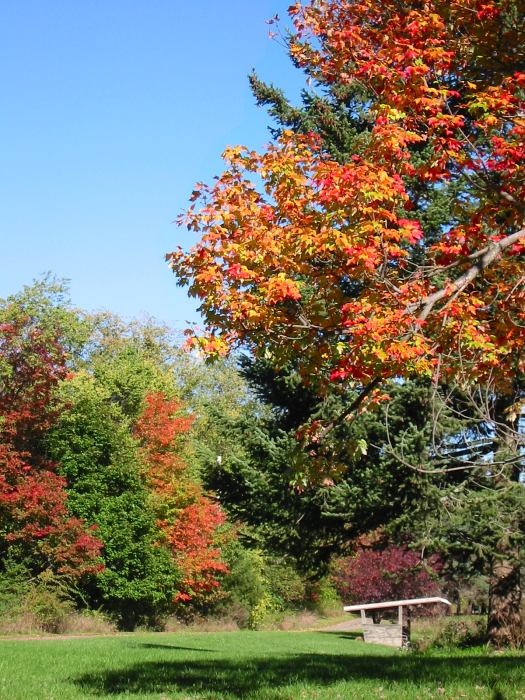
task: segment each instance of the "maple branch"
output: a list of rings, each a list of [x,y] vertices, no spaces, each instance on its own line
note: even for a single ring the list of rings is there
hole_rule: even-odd
[[[514,206],[518,208],[520,212],[525,213],[525,204],[516,199],[513,195],[503,190],[500,190],[499,193],[500,196],[505,199]]]
[[[410,313],[420,308],[422,310],[415,317],[420,320],[425,320],[438,302],[451,293],[457,295],[485,269],[493,263],[505,249],[525,237],[525,228],[524,228],[470,255],[469,260],[478,260],[451,285],[445,287],[406,308],[405,313]],[[385,380],[380,377],[375,377],[366,385],[358,396],[335,418],[330,421],[317,436],[317,444],[323,441],[329,433],[352,413],[357,410],[374,389],[378,387]]]
[[[324,426],[317,436],[316,444],[321,443],[327,436],[336,427],[350,415],[360,407],[365,400],[384,380],[382,377],[376,377],[369,382],[352,402],[332,420]],[[311,446],[316,446],[312,444]]]
[[[454,472],[479,469],[485,472],[485,477],[496,479],[501,475],[506,466],[520,464],[523,458],[520,448],[524,441],[518,431],[511,430],[517,442],[517,448],[514,455],[503,459],[493,457],[491,461],[483,462],[483,457],[493,453],[497,453],[502,438],[501,431],[508,432],[508,425],[497,421],[488,409],[484,415],[484,408],[490,392],[479,392],[483,406],[478,404],[471,392],[467,390],[467,399],[471,401],[475,412],[480,414],[481,418],[474,418],[475,423],[492,425],[497,433],[493,436],[483,436],[478,433],[478,438],[468,440],[463,434],[461,440],[447,444],[441,440],[436,444],[436,430],[439,417],[445,408],[462,421],[468,418],[466,411],[457,411],[449,402],[454,393],[456,387],[452,387],[443,398],[438,391],[433,393],[432,402],[433,419],[432,432],[432,449],[434,458],[439,462],[461,462],[453,466],[447,466],[430,468],[411,463],[405,457],[404,442],[408,429],[400,437],[400,452],[396,448],[390,434],[389,407],[387,403],[385,414],[385,424],[387,440],[386,450],[405,467],[422,474],[446,474]],[[377,449],[385,449],[385,445],[380,446],[369,443]],[[477,454],[478,458],[469,460],[469,455],[475,456]],[[494,474],[494,467],[499,467],[499,471]],[[435,408],[439,409],[436,414]]]
[[[446,286],[413,304],[407,306],[405,313],[411,313],[419,309],[421,310],[415,315],[418,320],[425,320],[431,312],[436,304],[448,295],[460,292],[474,280],[479,274],[493,263],[502,253],[507,248],[525,237],[525,228],[524,228],[486,247],[483,251],[479,251],[472,255],[480,258],[471,267],[451,284]]]

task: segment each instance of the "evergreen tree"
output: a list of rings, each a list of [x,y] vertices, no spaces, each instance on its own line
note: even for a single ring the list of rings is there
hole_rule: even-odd
[[[438,503],[458,503],[456,514],[459,524],[468,511],[462,506],[472,500],[489,507],[476,510],[485,527],[471,530],[479,534],[478,545],[486,550],[485,565],[489,564],[492,578],[490,632],[495,645],[513,640],[503,631],[499,638],[496,630],[506,627],[517,629],[519,618],[520,561],[523,544],[523,527],[516,504],[521,494],[517,485],[517,465],[520,461],[518,439],[505,440],[504,434],[516,436],[518,431],[508,430],[507,416],[523,398],[523,380],[516,375],[513,390],[495,400],[498,410],[480,420],[467,411],[451,420],[450,407],[426,413],[428,423],[423,430],[411,428],[414,439],[422,439],[425,447],[411,454],[406,430],[401,441],[402,453],[390,445],[382,451],[389,452],[393,461],[401,455],[405,471],[399,483],[407,479],[418,479],[432,485],[426,503],[427,514]],[[304,90],[300,107],[291,105],[282,91],[252,75],[250,81],[258,104],[267,106],[276,123],[272,130],[275,136],[287,128],[305,134],[312,132],[320,137],[323,148],[341,163],[361,154],[369,139],[371,126],[367,109],[371,96],[360,82],[337,81],[337,74],[324,82],[320,73],[303,61],[307,73],[316,80],[316,91]],[[424,232],[427,246],[449,228],[457,225],[470,216],[468,202],[476,201],[478,185],[459,171],[449,181],[405,177],[405,186]],[[304,393],[296,391],[293,411],[310,423],[318,417],[313,404],[305,406],[302,402]],[[432,154],[431,147],[421,142],[411,147],[411,162],[415,168],[428,161]],[[262,393],[273,402],[276,398],[275,379],[266,373],[263,362],[256,373],[263,384]],[[471,80],[483,82],[487,69],[482,59],[472,62]],[[507,465],[486,478],[486,460],[501,464],[501,453],[506,454]],[[494,539],[491,519],[496,514],[500,522],[504,522],[507,535]],[[472,423],[486,433],[483,451],[472,437]],[[442,450],[440,459],[434,450],[431,435],[437,433],[448,447]],[[336,444],[337,431],[331,431],[330,445],[323,448],[334,457],[340,449]],[[439,529],[434,518],[434,532],[449,533],[449,538],[441,539],[441,546],[455,536],[452,528]],[[412,262],[417,265],[424,249],[416,246],[410,250]],[[359,291],[359,280],[348,280],[345,295],[352,297],[352,284]],[[347,410],[344,404],[352,403],[352,397],[345,396],[340,416],[344,416]],[[440,414],[440,425],[431,425],[435,412]],[[453,498],[460,483],[463,499]],[[504,19],[519,32],[510,15]],[[485,386],[482,390],[488,396],[493,389]],[[302,284],[303,301],[309,297]],[[444,388],[444,394],[459,393]],[[292,60],[297,63],[296,54],[291,52]],[[289,459],[281,459],[282,464],[290,463]],[[291,49],[297,49],[297,44],[292,42]],[[499,505],[496,512],[493,507],[496,501]],[[460,442],[462,450],[454,448]],[[307,454],[300,457],[307,462]]]

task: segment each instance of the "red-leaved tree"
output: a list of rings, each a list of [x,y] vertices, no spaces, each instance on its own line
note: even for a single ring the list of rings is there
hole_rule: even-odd
[[[358,549],[354,555],[337,560],[333,572],[333,580],[339,594],[346,604],[359,603],[370,603],[415,598],[439,594],[439,586],[436,580],[437,562],[423,564],[417,553],[402,546],[390,546],[383,550]]]
[[[289,10],[294,25],[287,42],[292,58],[315,82],[360,90],[364,96],[360,120],[365,126],[348,161],[337,162],[316,137],[284,131],[278,141],[259,153],[237,145],[224,151],[225,170],[211,186],[197,185],[188,214],[180,220],[201,237],[189,251],[178,248],[167,257],[179,280],[200,302],[206,329],[190,341],[211,357],[240,346],[279,365],[292,359],[312,385],[335,382],[351,396],[340,419],[350,418],[380,396],[381,385],[388,380],[426,376],[437,382],[484,387],[502,398],[495,424],[507,424],[523,397],[525,302],[524,265],[525,231],[525,1],[521,0],[312,0],[294,3]],[[502,531],[491,594],[489,634],[498,647],[518,639],[521,626],[520,545]],[[457,192],[456,205],[437,232],[424,227],[425,204],[412,182],[426,183],[435,192]],[[333,425],[314,423],[300,432],[309,454],[321,454]],[[519,450],[508,440],[514,459]]]
[[[176,602],[183,602],[208,595],[219,587],[220,577],[228,573],[228,568],[221,558],[220,544],[224,539],[221,528],[226,521],[221,507],[204,494],[201,487],[182,456],[185,440],[194,418],[186,413],[178,401],[166,398],[161,392],[147,395],[144,409],[135,426],[135,434],[140,442],[146,470],[145,479],[151,490],[153,503],[164,542],[170,547],[175,563],[181,572],[182,578]]]
[[[52,395],[58,383],[67,377],[66,358],[58,338],[35,326],[31,317],[17,314],[15,308],[4,310],[8,320],[0,325],[0,547],[6,555],[15,544],[25,552],[25,559],[36,574],[48,568],[57,573],[77,577],[100,570],[98,558],[102,544],[80,519],[69,517],[67,506],[66,481],[55,472],[55,465],[48,460],[43,452],[41,441],[45,431],[51,427],[60,413]]]

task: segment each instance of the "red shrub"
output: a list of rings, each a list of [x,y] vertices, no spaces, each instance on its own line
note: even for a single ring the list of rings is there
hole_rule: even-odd
[[[334,566],[333,580],[339,594],[346,604],[376,602],[413,598],[435,595],[439,592],[439,587],[435,580],[437,562],[423,564],[417,553],[402,546],[391,546],[381,551],[366,549],[358,549],[354,555],[338,560]]]

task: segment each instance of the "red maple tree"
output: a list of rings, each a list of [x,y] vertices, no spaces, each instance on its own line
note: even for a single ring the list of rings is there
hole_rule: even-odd
[[[312,0],[294,3],[289,10],[293,24],[287,43],[293,61],[321,86],[351,87],[364,95],[359,118],[364,125],[351,158],[337,162],[316,137],[284,131],[278,140],[259,153],[240,146],[225,149],[225,170],[211,186],[197,185],[187,214],[179,220],[201,237],[188,252],[180,247],[166,256],[180,283],[199,299],[206,327],[202,335],[189,332],[190,343],[212,357],[240,346],[278,366],[293,360],[307,381],[323,390],[329,382],[336,382],[352,396],[339,420],[348,419],[380,397],[383,382],[424,376],[449,385],[476,386],[504,398],[509,411],[497,418],[504,425],[523,397],[525,304],[524,264],[525,238],[525,1],[521,0]],[[500,543],[503,563],[491,589],[490,634],[497,647],[519,637],[521,622],[519,587],[508,582],[519,579],[520,555],[503,536]],[[410,181],[427,184],[434,193],[457,191],[455,206],[438,231],[425,230],[421,199]],[[312,455],[321,453],[334,422],[305,425],[299,436]]]
[[[158,517],[158,523],[163,535],[163,540],[170,548],[175,563],[182,573],[182,579],[176,601],[183,602],[208,594],[219,587],[220,577],[228,572],[228,568],[221,558],[220,544],[224,539],[221,529],[225,522],[225,516],[220,506],[203,493],[201,486],[183,458],[184,441],[193,422],[193,417],[187,413],[178,401],[166,398],[160,391],[146,396],[144,410],[135,425],[135,435],[140,442],[144,462],[146,466],[145,479],[152,492],[153,505]]]
[[[13,314],[10,320],[0,325],[0,520],[3,532],[5,551],[14,542],[20,543],[29,554],[31,565],[36,572],[49,568],[59,573],[77,577],[100,570],[101,566],[97,559],[103,545],[83,521],[69,516],[67,506],[66,481],[56,473],[55,465],[46,458],[42,448],[42,436],[58,417],[59,409],[52,396],[59,382],[67,377],[66,358],[58,338],[52,337],[34,325],[31,318]]]
[[[439,0],[399,2],[395,0],[317,0],[293,5],[289,10],[295,26],[288,43],[293,60],[320,84],[359,85],[369,97],[364,117],[369,125],[353,158],[344,163],[335,162],[316,139],[287,132],[261,154],[238,146],[225,151],[226,170],[210,188],[199,183],[193,195],[194,202],[183,222],[203,237],[188,253],[179,249],[167,256],[181,284],[189,284],[190,295],[199,297],[208,332],[192,341],[211,356],[241,344],[280,363],[294,357],[308,377],[362,386],[362,402],[372,397],[380,382],[393,377],[438,373],[448,381],[461,374],[473,382],[490,380],[502,391],[510,390],[515,370],[523,371],[525,295],[523,281],[525,169],[525,75],[523,71],[524,11],[523,0]],[[422,227],[417,205],[406,183],[411,177],[442,187],[463,178],[469,183],[450,224],[442,227],[440,236],[430,236]],[[425,157],[413,158],[425,148]]]

